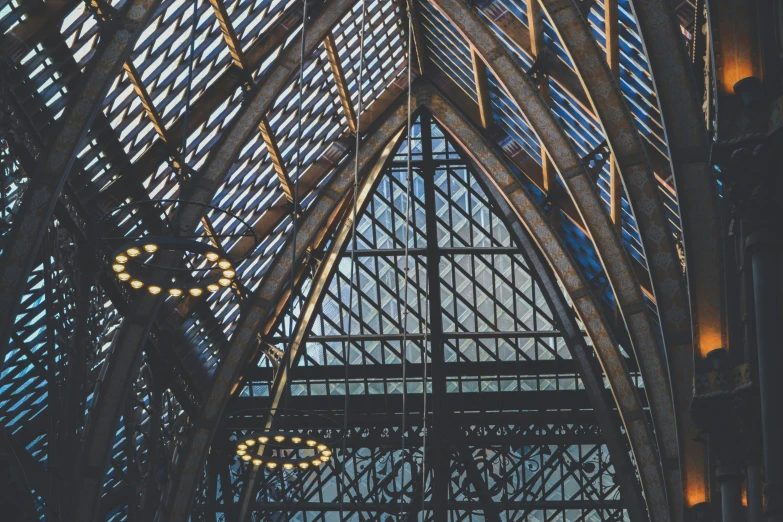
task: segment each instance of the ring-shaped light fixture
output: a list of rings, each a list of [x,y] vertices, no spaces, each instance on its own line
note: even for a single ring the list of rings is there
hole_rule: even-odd
[[[250,463],[255,466],[273,470],[278,468],[291,471],[298,470],[302,471],[319,467],[323,464],[330,461],[332,454],[332,449],[327,441],[315,435],[281,431],[266,431],[246,436],[238,441],[236,447],[237,457],[244,462]],[[289,455],[265,455],[258,451],[262,446],[264,450],[270,450],[274,453],[284,452]]]

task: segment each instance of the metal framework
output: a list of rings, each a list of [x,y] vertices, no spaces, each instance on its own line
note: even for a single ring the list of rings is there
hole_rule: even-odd
[[[379,518],[458,520],[526,518],[581,520],[659,520],[680,515],[679,455],[684,449],[683,487],[702,483],[693,426],[680,417],[689,401],[692,355],[724,342],[713,201],[704,128],[679,23],[664,0],[557,2],[435,0],[368,1],[365,83],[358,86],[360,0],[309,0],[302,123],[296,120],[302,3],[298,0],[90,0],[0,0],[2,209],[0,233],[0,322],[2,451],[26,472],[25,512],[44,520],[251,520]],[[241,282],[222,293],[177,301],[128,294],[107,271],[107,253],[95,239],[96,218],[122,202],[181,197],[230,211],[252,225],[261,242],[253,252],[242,239],[215,246],[247,258],[238,269]],[[346,389],[352,397],[345,453],[319,475],[250,474],[230,457],[230,440],[262,425],[238,412],[286,403],[340,418]],[[410,324],[399,324],[403,164],[407,51],[413,58],[414,99],[420,118],[413,136],[415,169]],[[359,121],[362,132],[358,273],[354,304],[346,302],[352,145]],[[175,217],[181,232],[230,237],[233,230],[215,214],[192,212]],[[684,235],[695,324],[692,338],[675,244]],[[401,435],[401,329],[407,328],[408,431]],[[185,96],[191,30],[196,30],[193,96]],[[161,223],[147,214],[117,228],[154,231]],[[302,170],[293,162],[300,124],[304,154]],[[290,237],[293,211],[301,216],[296,242]],[[345,319],[351,313],[356,326],[349,347]],[[295,364],[290,376],[279,360],[287,352]],[[405,50],[409,13],[415,49]],[[301,206],[292,208],[293,183],[297,182]],[[293,419],[290,428],[325,430]],[[597,161],[611,151],[619,168]],[[427,412],[422,409],[423,385],[428,385]],[[431,307],[426,338],[420,325]],[[355,110],[360,87],[365,110]]]

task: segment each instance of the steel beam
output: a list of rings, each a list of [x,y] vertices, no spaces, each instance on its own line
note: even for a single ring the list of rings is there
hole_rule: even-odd
[[[278,147],[274,132],[266,117],[262,117],[259,127],[275,170],[277,174],[282,189],[288,201],[293,204],[294,196],[293,185],[288,172],[284,159],[281,154]]]
[[[219,24],[224,37],[224,40],[229,49],[234,65],[245,72],[249,75],[252,71],[248,70],[245,56],[240,41],[237,36],[223,0],[209,0]]]
[[[654,331],[658,328],[645,309],[632,311],[633,305],[642,299],[641,292],[629,299],[619,293],[620,309],[629,330],[647,388],[660,449],[667,480],[671,518],[674,522],[682,521],[682,484],[678,435],[674,401],[666,355],[667,348],[684,357],[692,357],[690,318],[686,289],[678,254],[655,176],[633,118],[618,84],[613,77],[605,56],[592,35],[591,29],[575,1],[541,0],[542,5],[572,60],[605,135],[616,166],[623,181],[638,227],[654,291],[665,342],[660,346]],[[671,345],[672,339],[677,339],[677,348]],[[634,324],[638,325],[642,331],[635,331]],[[688,419],[688,415],[681,415],[682,420]]]
[[[407,12],[411,19],[411,23],[413,31],[413,40],[416,51],[418,70],[418,75],[423,75],[428,69],[427,63],[428,61],[427,55],[426,40],[423,36],[423,31],[421,25],[417,0],[406,0]]]
[[[680,436],[686,458],[683,467],[683,488],[688,506],[707,500],[708,484],[705,467],[704,446],[698,442],[696,427],[681,415],[687,412],[692,398],[693,362],[715,348],[728,347],[728,331],[722,274],[723,260],[721,225],[716,182],[708,160],[710,143],[698,93],[680,29],[670,2],[663,0],[632,0],[630,3],[638,23],[659,102],[677,194],[683,230],[692,323],[692,339],[678,338],[674,335],[667,339],[670,347],[669,354],[673,385],[678,402]],[[695,350],[688,349],[691,341]]]
[[[100,511],[100,497],[104,471],[107,465],[122,400],[129,394],[142,351],[162,300],[143,293],[133,303],[134,314],[126,318],[113,344],[113,350],[106,363],[101,389],[95,400],[84,442],[82,459],[83,471],[77,510],[77,519],[87,521],[95,520]],[[183,199],[203,203],[210,203],[242,147],[257,128],[261,119],[282,90],[288,85],[298,69],[301,35],[283,50],[276,63],[249,92],[247,102],[226,129],[190,184],[191,190],[184,189]],[[306,35],[306,56],[310,54],[353,4],[347,0],[333,0],[322,7],[320,14],[310,26]],[[194,204],[176,217],[176,226],[187,235],[195,228],[202,216]],[[211,406],[207,400],[207,410]]]
[[[127,60],[123,67],[136,93],[140,100],[144,110],[160,138],[169,146],[176,148],[170,139],[165,125],[150,96],[146,88],[143,83],[141,76],[131,60]]]
[[[357,128],[357,123],[356,116],[351,99],[351,94],[346,81],[338,50],[332,33],[330,32],[324,40],[324,44],[339,97],[347,123],[351,133],[355,135]]]
[[[137,40],[160,3],[160,0],[134,0],[126,3],[117,15],[115,23],[109,25],[106,33],[101,35],[100,42],[81,83],[82,87],[73,97],[66,111],[56,125],[50,145],[42,154],[35,172],[31,174],[31,181],[6,243],[8,247],[0,260],[0,309],[5,311],[0,328],[0,360],[4,359],[24,288],[34,267],[35,261],[57,201],[70,174],[82,142],[96,117],[100,113],[105,96],[118,75],[123,64],[129,57]]]
[[[504,201],[512,208],[518,219],[525,227],[545,257],[572,300],[577,314],[585,326],[599,360],[609,381],[618,409],[621,413],[642,482],[642,486],[649,511],[667,512],[665,484],[652,432],[646,421],[642,404],[610,329],[600,312],[600,306],[592,294],[590,288],[538,206],[516,179],[502,158],[486,140],[475,132],[447,101],[432,91],[427,105],[438,120],[479,166],[504,197]],[[531,96],[537,96],[537,90],[531,85]]]

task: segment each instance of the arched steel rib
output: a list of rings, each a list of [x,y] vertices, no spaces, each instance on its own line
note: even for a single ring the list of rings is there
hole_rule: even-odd
[[[649,315],[645,301],[627,253],[618,236],[585,166],[565,133],[541,98],[536,87],[531,80],[517,65],[490,29],[464,0],[432,0],[433,5],[446,17],[462,36],[477,51],[520,110],[525,115],[552,159],[582,217],[594,243],[603,267],[611,283],[617,304],[623,315],[634,350],[642,368],[646,368],[645,383],[656,431],[661,440],[676,440],[676,424],[671,391],[667,377],[668,373],[661,355],[662,349],[656,339],[655,326]],[[656,521],[669,519],[666,503],[661,506],[652,503],[651,518]]]
[[[95,398],[88,421],[83,449],[80,494],[77,507],[78,520],[93,521],[98,514],[103,477],[108,461],[122,401],[127,399],[144,346],[162,299],[143,294],[133,302],[133,315],[126,317],[103,369],[99,392]],[[224,132],[191,183],[194,188],[183,196],[190,200],[205,203],[210,203],[242,147],[257,129],[258,123],[281,91],[290,83],[298,68],[301,36],[292,41],[282,53],[277,62],[249,92],[244,106]],[[306,40],[308,56],[320,44],[327,33],[353,5],[353,0],[334,0],[325,5],[309,27]],[[189,232],[195,229],[202,217],[193,204],[188,210],[177,217],[180,230]]]
[[[23,292],[54,210],[55,205],[70,174],[83,141],[96,117],[101,110],[104,99],[150,19],[160,4],[160,0],[134,0],[126,3],[100,34],[100,42],[80,84],[82,88],[74,95],[60,121],[56,123],[56,129],[34,172],[7,242],[7,248],[0,259],[0,310],[4,311],[0,332],[0,361],[4,360]]]
[[[611,73],[608,64],[575,0],[542,0],[541,3],[576,68],[580,80],[602,127],[622,178],[638,227],[652,283],[665,340],[690,339],[690,316],[685,285],[678,254],[655,176],[633,118],[618,84]],[[682,505],[680,465],[678,430],[668,429],[658,432],[658,440],[667,481],[672,518],[675,522],[683,519]],[[658,361],[640,358],[641,367],[645,380],[657,379],[659,368],[664,368],[664,383],[671,390],[670,374],[664,351],[655,352]],[[684,355],[692,351],[692,344],[680,342],[676,352]],[[672,401],[660,407],[670,407],[676,412]],[[664,342],[665,347],[673,352],[673,347]],[[691,421],[686,414],[683,422]]]
[[[709,162],[710,144],[701,103],[679,25],[671,4],[665,0],[631,0],[631,5],[637,20],[658,98],[672,166],[682,224],[692,322],[692,339],[680,338],[666,332],[673,372],[672,377],[680,414],[689,411],[694,371],[694,351],[697,357],[705,355],[709,350],[728,346],[728,331],[722,272],[723,261],[717,187]],[[695,441],[698,434],[693,424],[680,422],[680,428],[684,454],[683,485],[689,504],[706,501],[708,484],[705,474],[704,445]],[[692,341],[694,350],[687,350]]]

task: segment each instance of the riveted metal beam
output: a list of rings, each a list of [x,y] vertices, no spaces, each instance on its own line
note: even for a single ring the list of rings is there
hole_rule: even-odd
[[[619,23],[618,0],[605,0],[604,13],[605,48],[607,63],[612,74],[616,81],[619,81],[620,74],[619,51]],[[622,230],[623,220],[622,197],[623,193],[622,180],[614,158],[612,156],[610,166],[610,214],[619,234]]]
[[[406,0],[407,12],[411,18],[413,34],[413,40],[416,52],[418,71],[419,75],[423,75],[426,70],[428,70],[427,63],[428,60],[427,55],[426,40],[423,36],[417,0]]]
[[[169,146],[173,146],[165,126],[146,88],[143,83],[141,76],[131,60],[127,60],[123,67],[133,87],[141,102],[143,109],[152,123],[155,130],[161,139]]]
[[[491,127],[493,122],[492,109],[486,67],[480,56],[471,48],[471,56],[473,73],[482,128],[487,129]]]
[[[330,32],[324,40],[325,47],[335,83],[337,87],[338,94],[350,132],[356,134],[357,123],[356,116],[353,106],[349,89],[345,77],[338,50],[332,33]]]
[[[272,262],[257,291],[250,299],[240,318],[227,353],[219,365],[201,418],[196,420],[185,449],[184,457],[173,482],[172,495],[166,520],[177,522],[187,519],[194,491],[206,453],[231,392],[239,381],[243,370],[255,349],[257,332],[264,334],[272,327],[267,317],[274,314],[279,304],[286,301],[283,295],[288,288],[293,259],[299,264],[312,244],[322,235],[325,225],[336,207],[352,187],[353,162],[343,162],[339,169],[320,190],[321,195],[312,205],[297,230],[296,241],[288,240]],[[407,114],[404,106],[400,102],[377,124],[379,131],[369,133],[362,145],[359,161],[359,172],[364,171],[379,153],[391,154],[383,148],[387,145],[389,135],[399,131],[406,121]],[[281,370],[281,379],[287,379],[286,370]],[[284,388],[278,386],[276,394],[282,392]]]
[[[241,43],[237,36],[229,15],[224,4],[223,0],[209,0],[219,24],[225,41],[229,49],[234,65],[243,71],[248,72],[246,60],[242,48]]]
[[[82,82],[82,88],[76,93],[58,123],[49,146],[41,156],[9,236],[6,249],[0,260],[0,309],[5,311],[0,329],[0,359],[4,358],[24,287],[32,270],[56,203],[72,169],[82,142],[95,118],[100,113],[105,96],[132,51],[136,41],[159,4],[159,0],[133,0],[125,4],[117,16],[116,23],[108,25],[107,32],[101,36],[100,42]]]
[[[646,304],[627,252],[615,230],[586,167],[576,152],[572,143],[539,94],[537,86],[519,68],[485,22],[462,0],[434,0],[433,3],[461,34],[481,55],[500,83],[505,87],[522,114],[526,115],[531,126],[545,147],[585,222],[605,272],[612,286],[617,305],[623,315],[632,345],[642,367],[654,368],[646,381],[647,391],[651,399],[657,433],[663,441],[672,441],[677,449],[676,424],[667,369],[661,362],[661,349],[656,339],[654,325],[646,309]],[[652,520],[657,522],[670,519],[665,484],[649,484],[651,491],[645,494]],[[600,67],[607,67],[603,60]]]
[[[139,294],[132,305],[134,313],[125,319],[115,340],[111,354],[107,359],[100,392],[95,400],[84,441],[82,461],[83,465],[82,480],[79,488],[80,496],[77,500],[77,520],[93,521],[100,511],[100,499],[104,470],[108,464],[121,404],[130,392],[142,351],[162,301],[147,294]],[[288,85],[298,69],[302,35],[291,41],[260,81],[248,91],[247,102],[227,127],[208,156],[203,166],[194,176],[191,190],[183,198],[200,203],[210,203],[243,146],[257,129],[260,121],[279,94]],[[310,55],[327,33],[354,4],[348,0],[333,0],[324,4],[305,35],[306,56]],[[176,226],[185,233],[189,233],[196,227],[203,214],[192,205],[174,218]],[[211,406],[207,400],[206,410]]]
[[[686,412],[691,401],[694,357],[698,358],[713,349],[727,346],[728,340],[722,270],[723,262],[717,188],[708,159],[710,142],[705,125],[699,97],[680,29],[671,4],[665,0],[632,0],[631,3],[645,47],[667,137],[672,169],[681,216],[692,319],[693,355],[688,350],[689,339],[671,340],[669,353],[673,384],[678,400],[678,412]],[[707,501],[707,480],[704,467],[704,446],[696,441],[697,433],[693,424],[680,421],[681,437],[686,458],[683,469],[686,505]]]
[[[281,187],[289,202],[293,202],[294,198],[293,189],[293,184],[290,178],[284,159],[279,150],[274,132],[266,117],[263,117],[259,125],[260,130],[268,151],[271,160],[278,177]]]
[[[575,0],[541,0],[542,5],[572,60],[605,135],[613,156],[613,162],[621,177],[638,227],[658,307],[664,338],[690,338],[690,318],[686,288],[673,235],[670,229],[667,215],[654,174],[632,115],[608,64]],[[667,481],[671,518],[675,522],[682,520],[683,513],[682,506],[679,440],[676,428],[677,419],[666,356],[667,343],[664,339],[663,348],[650,343],[648,353],[639,358],[643,377],[647,385],[653,417],[658,423],[672,422],[667,430],[657,430],[658,441],[663,460]],[[630,314],[621,306],[626,324],[633,321],[644,322],[643,329],[650,340],[656,339],[654,332],[656,325],[642,314]],[[678,345],[678,351],[693,352],[690,343]],[[630,332],[635,348],[637,344],[634,332]]]

